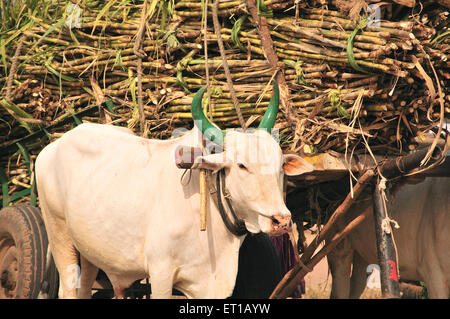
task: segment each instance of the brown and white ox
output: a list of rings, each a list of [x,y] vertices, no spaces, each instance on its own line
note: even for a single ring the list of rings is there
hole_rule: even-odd
[[[267,131],[273,124],[278,106],[278,86],[275,94],[272,98],[269,113],[263,120],[269,127],[244,133],[235,131],[228,132],[222,140],[218,139],[219,130],[206,132],[195,128],[180,137],[164,141],[142,138],[134,135],[130,130],[109,125],[83,124],[68,132],[42,150],[36,161],[36,173],[38,193],[51,249],[60,277],[59,298],[90,298],[92,286],[99,268],[106,273],[112,284],[117,297],[123,296],[123,289],[138,279],[150,278],[153,298],[170,298],[174,287],[190,298],[225,298],[232,294],[238,269],[239,248],[246,235],[234,236],[225,226],[218,209],[216,195],[210,188],[207,197],[207,231],[200,231],[199,168],[210,171],[209,181],[214,181],[218,170],[225,169],[225,185],[237,217],[242,220],[250,233],[264,232],[277,235],[288,231],[291,223],[290,212],[285,205],[283,197],[283,176],[301,174],[313,168],[297,155],[283,155],[278,143]],[[182,176],[185,171],[176,166],[177,153],[180,148],[200,148],[204,134],[215,139],[224,148],[222,153],[196,155],[191,171]],[[196,95],[192,104],[194,120],[203,121],[209,129],[216,127],[200,113],[203,90]],[[74,271],[78,261],[77,252],[80,256],[81,274],[79,281],[74,280]]]

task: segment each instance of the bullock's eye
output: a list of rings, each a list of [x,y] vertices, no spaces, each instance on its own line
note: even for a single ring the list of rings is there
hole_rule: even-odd
[[[245,171],[248,172],[248,170],[246,166],[244,164],[240,163],[239,162],[238,166],[240,169]]]

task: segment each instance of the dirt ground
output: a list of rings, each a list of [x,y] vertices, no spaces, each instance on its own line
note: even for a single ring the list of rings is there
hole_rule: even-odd
[[[312,272],[308,273],[305,277],[305,281],[306,293],[303,297],[309,299],[325,299],[329,298],[331,287],[332,280],[331,275],[328,270],[328,266],[326,256],[315,266]],[[308,245],[312,241],[316,234],[312,234],[308,231],[305,232]],[[323,245],[319,246],[322,247]]]
[[[306,292],[301,298],[308,299],[328,299],[330,295],[331,291],[332,277],[328,270],[328,265],[326,257],[325,257],[314,267],[313,271],[305,276]],[[374,289],[366,288],[361,297],[363,299],[377,299],[381,298],[381,293],[380,289]],[[310,231],[305,232],[306,239],[308,244],[314,239],[317,234]]]

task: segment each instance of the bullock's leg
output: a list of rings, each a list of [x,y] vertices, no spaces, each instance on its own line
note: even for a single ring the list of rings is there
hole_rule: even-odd
[[[330,299],[345,299],[349,298],[350,288],[350,279],[351,267],[353,256],[353,250],[351,247],[350,242],[346,237],[328,254],[327,258],[329,266],[332,276],[332,289]]]
[[[434,257],[434,260],[428,260],[423,264],[419,266],[419,272],[423,279],[427,288],[428,294],[428,298],[433,299],[447,299],[450,297],[449,293],[449,289],[446,282],[447,278],[443,273],[439,264],[436,257]]]
[[[45,214],[45,209],[42,204],[41,206],[44,212],[44,218],[50,247],[59,275],[59,289],[58,298],[73,299],[77,298],[76,288],[79,286],[80,268],[78,264],[78,253],[74,246],[65,222],[64,220],[54,217],[50,214]]]
[[[126,288],[119,286],[114,286],[114,299],[123,299],[125,298],[124,293],[124,292]]]
[[[433,269],[433,273],[431,273],[424,275],[424,281],[427,288],[428,294],[429,299],[449,299],[449,289],[446,283],[446,278],[441,271],[434,271]]]
[[[352,273],[350,281],[350,299],[359,299],[364,290],[366,286],[367,279],[367,275],[366,271],[368,264],[355,250],[353,256],[353,262]]]
[[[153,264],[149,272],[151,280],[150,279],[152,292],[151,297],[153,299],[168,299],[172,298],[172,294],[174,274],[170,265],[166,265],[164,268],[164,263],[156,263],[156,265]]]
[[[98,272],[98,268],[87,260],[87,259],[80,255],[81,270],[80,287],[78,293],[78,297],[82,299],[92,299],[92,286],[96,278]]]
[[[138,278],[126,276],[125,274],[121,273],[114,273],[108,272],[104,270],[111,283],[113,287],[114,295],[114,299],[124,299],[125,297],[125,289],[129,288]]]
[[[450,297],[449,293],[449,289],[447,279],[448,268],[450,265],[448,261],[448,242],[449,238],[445,229],[439,229],[442,225],[446,225],[446,222],[434,216],[433,225],[422,223],[423,234],[422,247],[420,257],[420,261],[417,266],[417,271],[427,287],[428,297],[432,299],[447,299]]]

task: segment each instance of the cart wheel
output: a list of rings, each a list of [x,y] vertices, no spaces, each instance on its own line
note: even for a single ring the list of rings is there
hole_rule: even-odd
[[[39,209],[28,205],[19,205],[3,208],[0,212],[0,299],[17,299],[37,298],[41,289],[41,285],[44,279],[45,272],[46,254],[48,243],[44,224]]]

